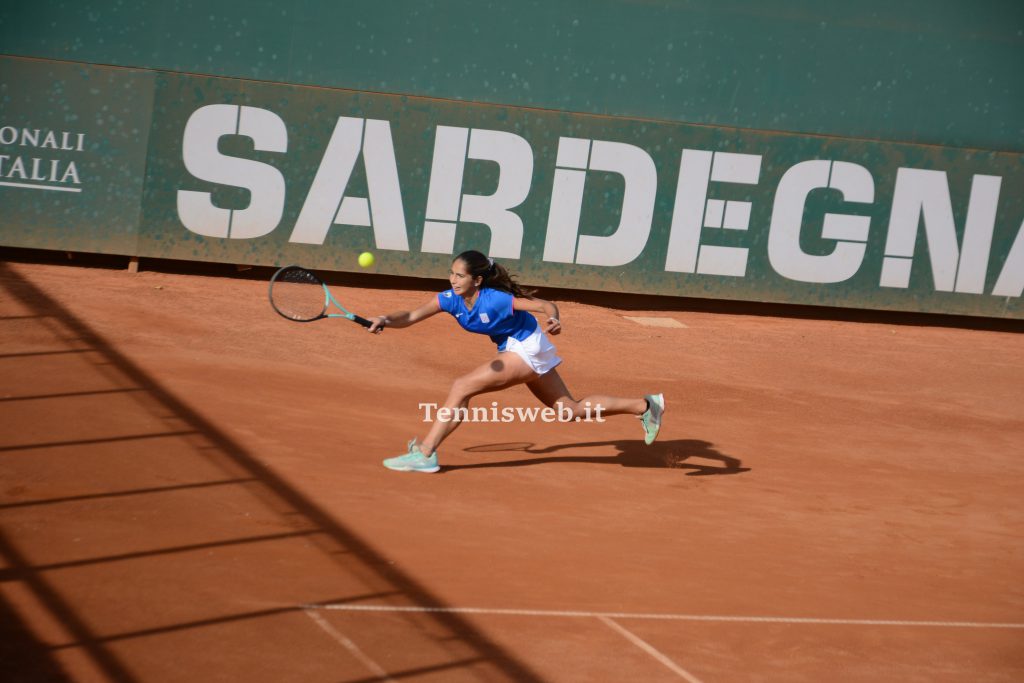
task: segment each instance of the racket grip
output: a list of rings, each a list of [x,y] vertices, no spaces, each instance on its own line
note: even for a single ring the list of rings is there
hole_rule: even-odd
[[[372,324],[372,322],[358,315],[352,314],[352,320],[366,328],[369,328]]]

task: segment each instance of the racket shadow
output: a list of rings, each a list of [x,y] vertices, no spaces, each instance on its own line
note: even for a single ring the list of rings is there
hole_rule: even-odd
[[[743,466],[740,459],[720,452],[709,442],[701,440],[683,439],[658,441],[648,446],[639,440],[616,440],[572,443],[540,447],[530,442],[519,442],[484,444],[463,449],[466,453],[506,453],[519,452],[543,457],[535,457],[464,464],[444,465],[441,472],[471,469],[532,466],[556,463],[585,463],[615,465],[626,467],[655,468],[686,470],[686,476],[732,475],[747,472],[752,468]],[[607,456],[583,455],[548,455],[559,452],[605,447],[615,452]]]

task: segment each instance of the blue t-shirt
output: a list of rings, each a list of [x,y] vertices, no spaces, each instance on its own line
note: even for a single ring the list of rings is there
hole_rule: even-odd
[[[451,314],[464,329],[471,332],[489,335],[500,351],[505,351],[507,341],[510,336],[522,341],[528,338],[538,327],[536,319],[526,311],[513,311],[513,295],[504,291],[486,287],[479,290],[479,295],[472,309],[467,307],[462,297],[449,290],[439,293],[438,300],[441,310]]]

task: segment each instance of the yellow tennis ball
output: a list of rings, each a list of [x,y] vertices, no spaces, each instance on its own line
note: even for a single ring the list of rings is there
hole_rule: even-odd
[[[358,262],[360,266],[366,268],[371,266],[375,263],[375,258],[373,254],[369,252],[364,252],[358,256]]]

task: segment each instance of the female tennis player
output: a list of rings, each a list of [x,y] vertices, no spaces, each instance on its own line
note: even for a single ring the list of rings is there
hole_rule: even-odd
[[[568,419],[581,419],[599,405],[603,415],[632,414],[641,418],[647,445],[654,441],[660,428],[665,402],[662,394],[647,395],[643,398],[621,398],[596,394],[580,400],[574,399],[556,369],[561,361],[547,335],[558,335],[562,329],[557,306],[520,287],[504,267],[477,251],[466,251],[454,258],[449,271],[450,289],[440,293],[415,310],[370,318],[369,332],[379,332],[384,328],[405,328],[422,321],[442,311],[450,313],[466,331],[488,335],[497,346],[498,356],[455,380],[444,404],[448,415],[458,415],[458,408],[466,409],[471,397],[524,383],[545,406],[556,409]],[[406,453],[383,461],[384,466],[394,470],[430,473],[439,471],[437,448],[459,424],[458,419],[446,420],[437,419],[422,440],[411,439]],[[532,312],[545,318],[543,330]]]

